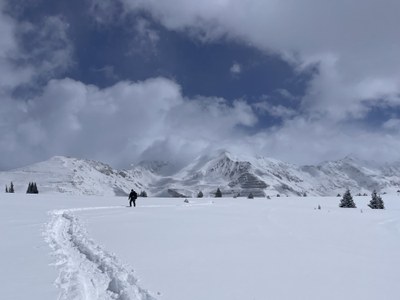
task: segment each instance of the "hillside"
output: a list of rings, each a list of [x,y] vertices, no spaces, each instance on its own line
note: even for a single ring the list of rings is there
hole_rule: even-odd
[[[394,163],[381,166],[349,156],[341,160],[324,162],[318,165],[298,166],[270,158],[262,157],[238,156],[226,151],[217,152],[199,157],[177,172],[171,173],[173,167],[169,162],[155,161],[145,161],[128,170],[117,170],[104,163],[88,160],[57,156],[45,161],[21,168],[0,173],[0,184],[5,185],[14,182],[16,192],[25,192],[29,182],[33,181],[37,182],[40,193],[64,193],[76,195],[126,195],[132,187],[138,191],[145,190],[149,195],[161,197],[195,197],[201,190],[205,196],[213,196],[217,188],[221,189],[224,196],[246,196],[250,193],[257,197],[294,195],[299,196],[331,196],[342,192],[349,187],[353,193],[369,193],[374,189],[383,192],[396,192],[400,187],[400,163]]]

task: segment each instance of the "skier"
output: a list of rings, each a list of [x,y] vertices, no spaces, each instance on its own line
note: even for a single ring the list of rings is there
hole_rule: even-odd
[[[130,203],[130,207],[132,207],[132,202],[135,208],[136,204],[135,202],[137,198],[137,194],[132,188],[131,191],[129,195],[129,198],[128,199],[130,200],[129,205]]]

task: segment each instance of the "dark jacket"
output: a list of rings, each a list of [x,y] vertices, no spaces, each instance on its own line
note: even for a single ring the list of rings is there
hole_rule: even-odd
[[[138,199],[137,198],[137,193],[135,191],[131,191],[129,195],[129,199],[134,200]]]

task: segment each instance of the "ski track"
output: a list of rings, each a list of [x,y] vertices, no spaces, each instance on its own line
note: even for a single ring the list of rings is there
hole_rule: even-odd
[[[56,285],[61,289],[59,300],[76,300],[80,299],[91,300],[106,300],[110,299],[127,300],[156,300],[147,290],[140,288],[137,280],[134,276],[133,271],[128,269],[113,255],[103,249],[87,236],[86,231],[77,218],[72,213],[78,211],[121,208],[122,207],[107,207],[80,208],[61,210],[56,210],[49,212],[51,218],[44,233],[46,240],[52,249],[56,258],[56,265],[59,270],[59,275],[56,281]]]

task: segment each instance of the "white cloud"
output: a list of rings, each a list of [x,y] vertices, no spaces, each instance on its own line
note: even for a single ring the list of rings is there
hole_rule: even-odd
[[[29,80],[33,73],[33,69],[29,67],[17,67],[14,61],[19,58],[19,50],[17,40],[15,34],[17,29],[17,25],[15,21],[3,12],[3,8],[4,2],[0,1],[0,37],[1,35],[0,44],[0,93],[6,89],[9,90],[20,84]]]
[[[120,166],[142,158],[170,159],[176,157],[183,161],[216,148],[226,148],[233,151],[267,155],[294,162],[307,163],[344,156],[353,152],[365,158],[383,157],[386,161],[398,158],[400,135],[397,130],[399,122],[395,116],[376,131],[367,130],[345,122],[350,118],[363,118],[372,106],[395,106],[399,104],[399,64],[400,42],[397,35],[400,20],[397,16],[399,1],[386,0],[385,5],[371,0],[363,1],[322,3],[316,0],[274,2],[257,0],[247,1],[232,0],[189,2],[183,0],[145,1],[125,0],[126,7],[148,10],[161,22],[170,29],[183,31],[207,41],[223,36],[249,42],[261,49],[277,52],[301,69],[313,63],[319,63],[319,71],[313,80],[298,112],[283,106],[260,103],[253,107],[283,119],[283,125],[260,131],[257,127],[258,120],[251,105],[242,99],[231,104],[224,99],[210,97],[184,98],[179,83],[163,78],[154,78],[139,82],[122,81],[110,87],[102,89],[71,79],[50,80],[38,96],[24,103],[13,99],[10,91],[19,84],[29,82],[43,73],[46,80],[70,66],[73,49],[68,38],[68,25],[59,17],[47,18],[39,28],[28,23],[19,24],[0,11],[0,95],[2,102],[0,109],[0,151],[7,160],[0,161],[0,168],[33,162],[57,154],[99,159]],[[39,30],[38,45],[30,56],[19,47],[16,33],[33,33]],[[158,36],[146,23],[137,28],[148,40],[158,43]],[[18,66],[12,62],[23,57],[26,65]],[[280,95],[291,100],[291,94],[281,90]],[[33,59],[42,56],[44,61]],[[256,133],[250,135],[246,129]]]
[[[400,128],[400,119],[396,118],[393,118],[388,120],[383,124],[383,128],[391,130],[399,130]]]
[[[262,101],[262,102],[255,103],[253,106],[258,110],[265,112],[272,116],[287,119],[285,118],[289,118],[298,114],[296,111],[290,108],[280,105],[273,105],[266,101]]]
[[[207,147],[219,147],[219,143],[225,140],[230,141],[241,134],[237,126],[253,126],[257,119],[251,107],[243,101],[235,101],[232,105],[220,98],[186,99],[181,94],[180,86],[173,81],[163,78],[155,78],[140,82],[120,82],[108,88],[102,89],[70,79],[51,80],[45,88],[42,95],[30,101],[22,107],[7,113],[9,117],[0,127],[1,133],[6,134],[8,140],[13,142],[14,147],[7,143],[0,145],[1,152],[11,158],[8,163],[25,161],[25,148],[37,152],[33,155],[44,158],[56,154],[83,156],[110,162],[117,165],[121,165],[135,159],[145,158],[151,153],[156,153],[166,160],[180,152],[180,158],[184,159],[199,154]],[[156,151],[157,146],[162,148]]]
[[[21,40],[29,41],[29,45],[24,47],[19,47],[19,60],[26,65],[35,67],[35,76],[43,80],[47,80],[58,74],[60,74],[71,67],[73,63],[73,47],[68,35],[69,24],[60,16],[47,16],[39,24],[35,25],[28,22],[20,23],[17,29],[17,33]]]
[[[71,66],[73,62],[72,59],[73,47],[67,35],[68,25],[58,16],[52,16],[46,17],[40,25],[34,25],[28,22],[18,23],[3,11],[4,2],[0,2],[0,33],[1,37],[0,46],[0,93],[8,92],[20,85],[31,83],[37,79],[45,80],[46,81],[54,76],[63,72]],[[30,44],[23,46],[21,44],[24,39]]]
[[[123,0],[127,11],[145,9],[169,29],[185,31],[205,41],[228,37],[250,43],[261,49],[278,53],[299,67],[319,63],[319,75],[315,76],[305,102],[304,109],[312,113],[322,114],[330,118],[339,120],[351,117],[362,118],[371,105],[366,105],[362,100],[379,101],[375,98],[387,98],[396,105],[400,105],[400,70],[399,65],[400,41],[398,37],[400,2],[396,0],[377,1],[373,0],[337,1],[327,4],[318,0],[287,1],[257,0],[244,1],[238,0],[207,0],[195,3],[184,0]]]
[[[231,66],[230,71],[233,75],[237,75],[241,73],[242,69],[240,64],[236,63],[235,63]]]

